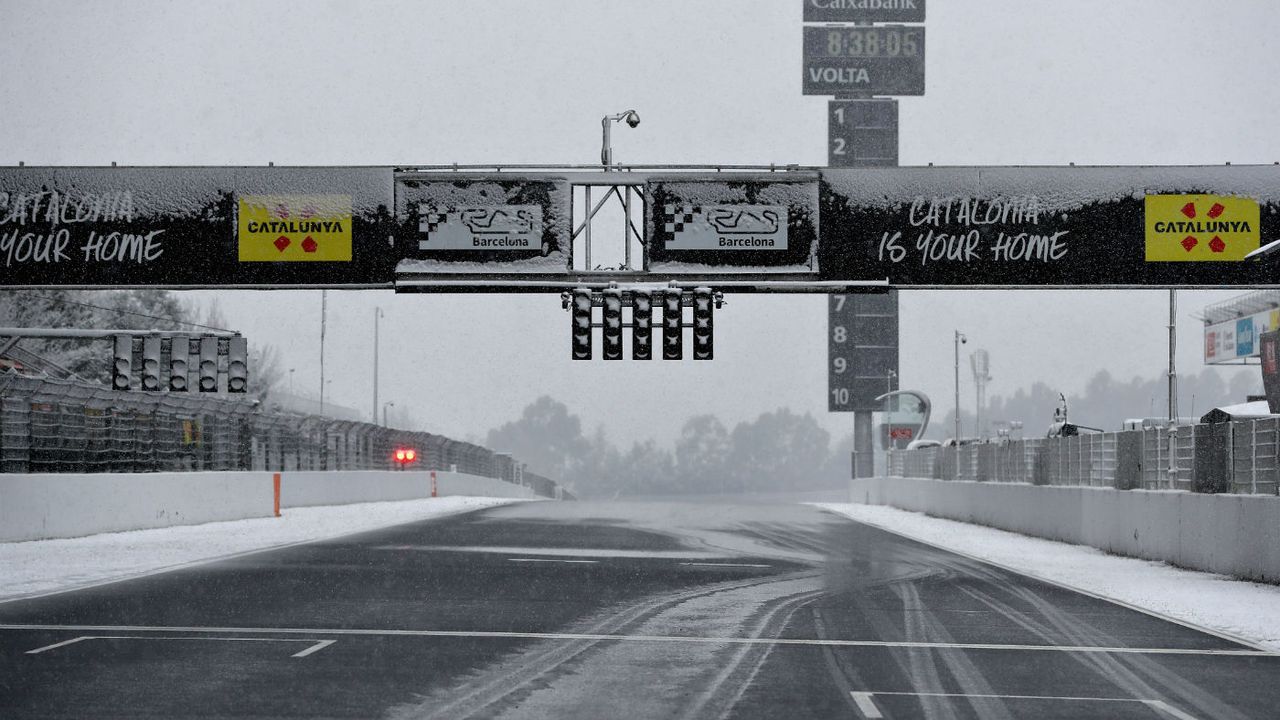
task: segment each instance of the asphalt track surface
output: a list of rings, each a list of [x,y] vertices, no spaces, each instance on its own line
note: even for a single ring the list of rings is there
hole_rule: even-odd
[[[0,603],[0,718],[1048,718],[1274,718],[1280,715],[1280,656],[918,543],[808,506],[524,503],[227,559],[171,572],[40,598]]]

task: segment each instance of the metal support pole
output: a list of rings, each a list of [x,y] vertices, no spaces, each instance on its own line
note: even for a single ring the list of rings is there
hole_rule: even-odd
[[[1178,418],[1176,393],[1177,389],[1176,362],[1176,290],[1169,289],[1169,322],[1168,326],[1169,338],[1168,399],[1168,426],[1167,430],[1170,450],[1168,458],[1167,478],[1168,488],[1173,488],[1177,471],[1176,426]]]
[[[958,447],[961,434],[959,387],[959,349],[961,333],[958,330],[954,332],[953,344],[954,342],[954,397],[955,403],[954,432],[954,438]]]
[[[611,131],[611,117],[605,116],[602,120],[602,140],[601,163],[607,171],[612,164]]]
[[[854,416],[854,477],[859,478],[872,477],[874,473],[873,415],[871,411],[855,411]]]
[[[379,320],[382,315],[381,307],[375,308],[374,338],[373,347],[373,401],[371,418],[371,422],[376,425],[378,421],[379,359]]]
[[[320,373],[319,408],[319,414],[323,417],[324,411],[325,369],[325,342],[327,315],[327,290],[322,290],[321,326],[320,339],[320,361],[319,359]]]
[[[591,271],[592,267],[591,262],[591,216],[589,213],[584,220],[584,271]],[[591,186],[584,186],[585,208],[591,208]],[[606,135],[608,126],[606,124]]]
[[[625,187],[621,190],[624,194],[624,215],[623,230],[625,261],[624,270],[631,271],[631,233],[630,229],[631,203],[631,191],[630,187]]]
[[[1169,289],[1169,321],[1168,325],[1169,339],[1168,384],[1168,418],[1171,426],[1177,422],[1177,408],[1176,389],[1177,385],[1176,374],[1176,290]]]

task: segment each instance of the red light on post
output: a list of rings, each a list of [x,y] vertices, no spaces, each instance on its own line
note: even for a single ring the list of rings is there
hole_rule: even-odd
[[[405,462],[413,462],[416,458],[416,451],[412,449],[405,450]]]
[[[416,450],[409,448],[397,448],[394,453],[394,459],[402,468],[406,465],[415,461],[416,459]]]

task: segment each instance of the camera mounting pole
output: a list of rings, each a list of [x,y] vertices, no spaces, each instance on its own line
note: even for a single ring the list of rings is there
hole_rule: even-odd
[[[637,112],[633,109],[612,116],[607,115],[602,118],[602,129],[603,133],[601,155],[601,163],[608,171],[613,164],[613,159],[611,143],[611,124],[625,120],[630,127],[637,127],[641,121]]]

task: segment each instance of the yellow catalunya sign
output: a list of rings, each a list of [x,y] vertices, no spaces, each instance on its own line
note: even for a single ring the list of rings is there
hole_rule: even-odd
[[[1238,261],[1260,246],[1260,209],[1255,199],[1208,195],[1150,195],[1145,197],[1145,260],[1151,262],[1204,261]]]
[[[244,262],[261,262],[350,261],[352,257],[351,197],[347,195],[258,195],[239,197],[238,227],[239,261]]]

